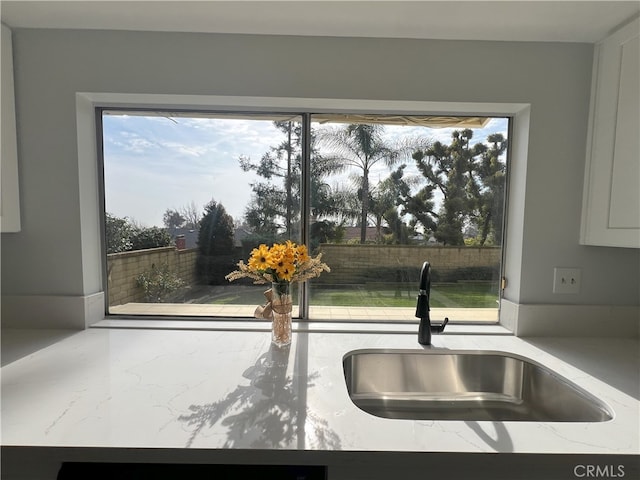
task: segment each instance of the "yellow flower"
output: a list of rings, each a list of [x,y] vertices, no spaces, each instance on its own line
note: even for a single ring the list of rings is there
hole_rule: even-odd
[[[295,266],[291,263],[286,262],[281,260],[277,265],[275,269],[277,275],[279,279],[287,281],[291,281],[292,278],[295,272]]]
[[[271,257],[269,248],[265,244],[261,244],[257,249],[253,249],[249,261],[249,268],[256,270],[265,270],[270,267],[270,257]]]
[[[315,257],[310,257],[306,245],[298,245],[290,240],[283,243],[274,243],[270,248],[263,244],[252,251],[247,265],[242,261],[238,262],[238,269],[225,276],[230,282],[245,277],[253,279],[255,283],[282,282],[299,282],[318,277],[323,272],[330,272],[329,267],[321,261],[322,252]]]
[[[271,254],[271,266],[275,271],[279,279],[289,281],[295,272],[294,258],[288,250],[285,245],[279,244],[274,244],[270,250]]]
[[[297,246],[297,259],[299,263],[303,263],[309,260],[309,258],[306,245],[302,244]]]
[[[294,263],[296,260],[296,246],[291,241],[287,241],[287,243],[284,248],[283,257],[290,263]]]
[[[270,262],[270,266],[271,268],[275,268],[276,264],[279,262],[283,255],[283,249],[282,245],[277,244],[273,244],[269,249]]]

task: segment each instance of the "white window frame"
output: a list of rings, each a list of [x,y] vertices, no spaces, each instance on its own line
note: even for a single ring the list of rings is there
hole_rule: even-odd
[[[523,103],[486,103],[340,99],[228,96],[172,95],[140,94],[94,93],[81,92],[76,94],[76,106],[80,192],[80,210],[82,225],[82,259],[84,284],[88,291],[96,291],[105,296],[100,198],[101,180],[96,159],[100,140],[96,132],[95,108],[135,108],[155,110],[176,109],[199,111],[241,112],[246,111],[270,113],[300,111],[319,113],[364,113],[368,114],[443,115],[510,117],[510,174],[505,215],[506,225],[503,246],[503,276],[509,278],[510,297],[519,298],[520,272],[522,253],[524,197],[530,109],[530,105]],[[515,314],[509,310],[503,315],[502,308],[499,323],[513,331]],[[508,307],[513,303],[504,295],[501,302],[506,301]]]

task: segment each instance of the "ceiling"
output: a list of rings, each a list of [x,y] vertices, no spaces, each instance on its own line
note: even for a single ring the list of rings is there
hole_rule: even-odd
[[[601,40],[614,28],[640,13],[640,1],[481,1],[365,1],[308,1],[304,0],[290,1],[153,1],[2,1],[0,5],[1,21],[13,28],[46,28],[235,33],[329,36],[411,38],[513,41],[594,42]]]

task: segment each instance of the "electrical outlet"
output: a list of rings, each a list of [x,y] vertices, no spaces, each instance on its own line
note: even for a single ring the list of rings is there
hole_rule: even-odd
[[[554,272],[553,293],[558,294],[576,294],[580,292],[581,278],[581,268],[565,268],[555,267]]]

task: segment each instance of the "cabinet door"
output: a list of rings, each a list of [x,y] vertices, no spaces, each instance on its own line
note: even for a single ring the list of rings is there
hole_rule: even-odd
[[[0,226],[2,232],[15,232],[20,231],[20,221],[18,175],[14,90],[12,44],[10,29],[4,25],[1,25],[1,99],[1,122],[0,177],[1,181],[0,190]]]
[[[640,52],[639,19],[632,22],[596,46],[588,148],[585,178],[581,240],[582,244],[640,248]]]

